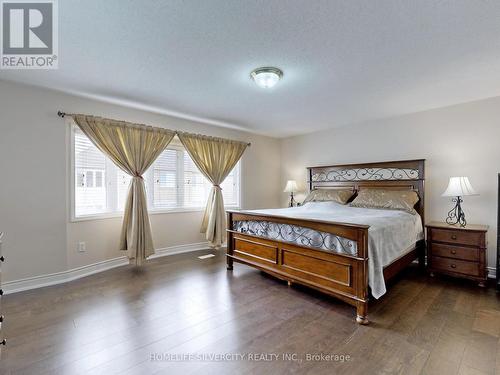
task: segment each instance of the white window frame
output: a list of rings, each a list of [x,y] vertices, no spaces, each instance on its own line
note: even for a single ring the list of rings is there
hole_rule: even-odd
[[[75,222],[116,218],[123,217],[123,212],[118,212],[100,213],[76,216],[75,211],[75,197],[76,193],[75,188],[75,135],[76,125],[71,124],[69,133],[70,141],[70,184],[69,188],[70,192],[70,199],[69,222]],[[148,211],[150,215],[195,212],[203,212],[206,207],[191,207],[187,208],[177,207],[169,209],[161,208],[159,209],[149,208],[153,206],[152,198],[153,194],[147,196],[148,202]],[[238,197],[238,205],[225,205],[225,208],[232,209],[237,209],[241,208],[242,196],[242,160],[240,160],[235,168],[237,168],[237,175],[238,187],[237,191]],[[183,202],[183,189],[180,189],[179,183],[184,180],[182,174],[179,174],[177,184],[177,202]],[[184,164],[182,153],[178,153],[177,164],[177,168],[183,172]],[[182,146],[170,145],[166,148],[179,150],[187,152]],[[112,178],[108,171],[105,178]],[[110,199],[111,194],[107,194],[107,199]],[[104,179],[103,184],[106,184],[106,179]],[[106,161],[111,163],[107,157]],[[112,182],[117,179],[111,179]],[[154,174],[150,173],[151,177]]]

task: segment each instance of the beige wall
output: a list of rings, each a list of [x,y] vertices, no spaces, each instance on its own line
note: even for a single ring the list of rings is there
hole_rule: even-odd
[[[445,189],[450,176],[468,176],[474,188],[481,194],[477,197],[465,197],[464,207],[468,222],[486,224],[490,225],[488,255],[489,266],[494,268],[496,251],[497,175],[500,171],[500,97],[486,100],[377,121],[372,121],[351,126],[294,137],[283,140],[281,157],[282,163],[282,187],[287,179],[296,179],[301,182],[302,189],[306,190],[306,166],[422,158],[426,158],[426,221],[443,220],[447,212],[452,206],[450,200],[440,196]],[[282,197],[283,204],[287,197]]]
[[[121,219],[115,218],[69,223],[69,124],[56,116],[57,110],[95,114],[108,117],[252,142],[252,146],[246,151],[242,161],[242,207],[247,208],[277,207],[280,199],[280,155],[279,140],[230,129],[223,128],[86,99],[53,91],[29,87],[0,81],[0,169],[2,177],[0,183],[0,231],[6,232],[4,251],[7,261],[2,269],[2,280],[8,281],[58,272],[121,256],[123,252],[117,250]],[[202,242],[204,237],[199,233],[202,212],[189,212],[151,215],[155,246],[159,248]],[[76,244],[80,241],[86,241],[87,251],[83,253],[76,252]]]

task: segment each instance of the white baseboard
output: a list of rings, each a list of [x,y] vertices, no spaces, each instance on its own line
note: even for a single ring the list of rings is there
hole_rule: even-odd
[[[51,274],[43,275],[5,282],[1,283],[4,294],[9,294],[68,282],[97,273],[101,272],[129,264],[129,259],[125,256],[115,258],[92,264],[64,271]],[[155,250],[155,254],[148,258],[151,259],[177,254],[208,249],[209,245],[205,242],[191,244],[172,246]]]
[[[2,283],[2,288],[5,294],[9,294],[68,282],[97,273],[101,272],[129,264],[129,259],[125,256],[116,258],[56,273],[15,280]],[[196,251],[209,249],[208,243],[204,242],[190,244],[173,246],[155,250],[155,254],[148,258],[153,259],[166,256]],[[489,278],[496,278],[496,269],[493,267],[487,267]]]
[[[154,254],[147,259],[154,259],[160,257],[177,254],[208,249],[210,248],[207,242],[201,242],[197,243],[182,245],[173,246],[165,248],[156,249]]]
[[[496,278],[496,268],[494,267],[487,267],[488,274],[488,278],[494,278],[492,279]]]
[[[59,284],[67,282],[107,270],[129,264],[127,256],[124,256],[116,258],[68,270],[50,274],[31,277],[2,283],[2,288],[5,294],[9,294],[37,288]]]

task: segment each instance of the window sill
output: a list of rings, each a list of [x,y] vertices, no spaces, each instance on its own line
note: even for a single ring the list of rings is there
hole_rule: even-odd
[[[102,214],[87,215],[78,217],[71,217],[69,222],[73,223],[85,221],[101,220],[117,218],[123,218],[123,213],[104,213]],[[204,206],[199,208],[185,208],[165,209],[149,210],[149,215],[172,214],[184,213],[205,212]],[[241,206],[226,206],[225,209],[239,209]]]

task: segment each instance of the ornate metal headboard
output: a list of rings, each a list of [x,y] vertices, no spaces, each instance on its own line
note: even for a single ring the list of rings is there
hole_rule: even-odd
[[[365,188],[406,189],[417,191],[420,199],[415,208],[424,221],[424,208],[425,204],[424,195],[424,179],[425,159],[414,160],[353,164],[333,165],[329,166],[311,167],[308,168],[308,182],[310,190],[320,188],[351,188],[355,191]]]

